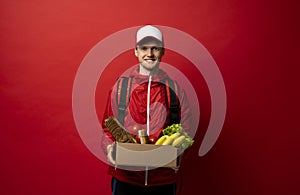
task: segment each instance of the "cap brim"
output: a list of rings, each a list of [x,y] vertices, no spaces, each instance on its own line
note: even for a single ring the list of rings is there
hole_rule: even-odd
[[[163,42],[155,37],[151,36],[148,36],[141,39],[141,40],[136,43],[136,45],[144,45],[150,42],[156,42],[159,46],[163,46]]]

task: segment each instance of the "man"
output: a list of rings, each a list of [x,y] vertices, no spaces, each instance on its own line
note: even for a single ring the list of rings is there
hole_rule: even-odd
[[[131,79],[129,90],[128,104],[122,116],[122,123],[126,130],[133,135],[137,135],[137,130],[144,129],[149,136],[155,141],[161,136],[163,128],[173,123],[181,123],[184,129],[188,130],[188,119],[190,119],[190,109],[184,91],[174,82],[179,103],[175,115],[178,119],[171,116],[174,112],[168,102],[168,95],[166,91],[166,81],[170,79],[166,72],[159,68],[161,60],[165,52],[163,35],[159,29],[151,25],[147,25],[138,30],[136,36],[136,46],[134,51],[139,63],[138,67],[130,74]],[[113,195],[142,195],[153,194],[176,195],[176,190],[177,172],[170,168],[158,168],[147,171],[134,171],[124,170],[110,166],[109,172],[112,176],[112,191]],[[103,128],[106,135],[103,141],[103,146],[107,153],[109,161],[114,165],[114,160],[112,156],[113,150],[112,143],[114,139],[106,127],[104,120],[111,116],[118,116],[121,112],[118,108],[118,100],[117,95],[121,93],[119,87],[114,87],[110,92],[102,123]]]

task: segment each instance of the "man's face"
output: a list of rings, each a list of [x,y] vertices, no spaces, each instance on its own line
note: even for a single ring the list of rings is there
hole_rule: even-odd
[[[164,55],[164,48],[162,48],[161,43],[158,41],[154,39],[149,39],[145,41],[144,41],[136,47],[135,52],[135,54],[138,59],[140,63],[140,72],[141,70],[148,71],[150,72],[159,68],[159,64],[163,55]]]

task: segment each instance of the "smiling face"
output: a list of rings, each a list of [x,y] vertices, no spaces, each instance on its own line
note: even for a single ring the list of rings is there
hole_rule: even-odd
[[[139,61],[140,65],[140,74],[147,75],[152,75],[157,74],[159,69],[159,65],[163,55],[164,55],[164,49],[162,46],[161,42],[155,39],[151,38],[150,38],[143,41],[137,45],[135,50],[135,54]]]

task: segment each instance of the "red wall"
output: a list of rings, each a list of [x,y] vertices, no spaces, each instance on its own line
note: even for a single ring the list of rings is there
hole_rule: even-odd
[[[1,64],[0,75],[1,127],[0,194],[109,194],[109,177],[106,173],[106,165],[97,158],[86,148],[75,127],[72,110],[72,88],[76,72],[81,62],[90,49],[102,39],[117,31],[130,27],[149,23],[173,27],[188,33],[194,37],[204,45],[215,59],[223,76],[227,92],[227,113],[224,127],[218,140],[210,152],[202,158],[197,155],[204,130],[197,134],[196,141],[187,160],[182,165],[183,175],[182,194],[300,194],[298,186],[300,180],[299,167],[299,100],[298,70],[299,60],[299,18],[297,1],[233,1],[202,0],[176,1],[95,1],[66,0],[22,1],[1,1],[1,37]],[[203,112],[199,129],[205,130],[209,116],[209,97],[205,86],[196,86]],[[185,63],[183,59],[171,53],[164,59],[171,64]],[[190,68],[185,70],[193,83],[197,82],[198,77]],[[100,117],[102,112],[102,97],[97,90],[97,106]],[[127,61],[115,59],[112,63],[111,67]],[[129,52],[123,55],[130,58],[130,63],[134,60]]]

